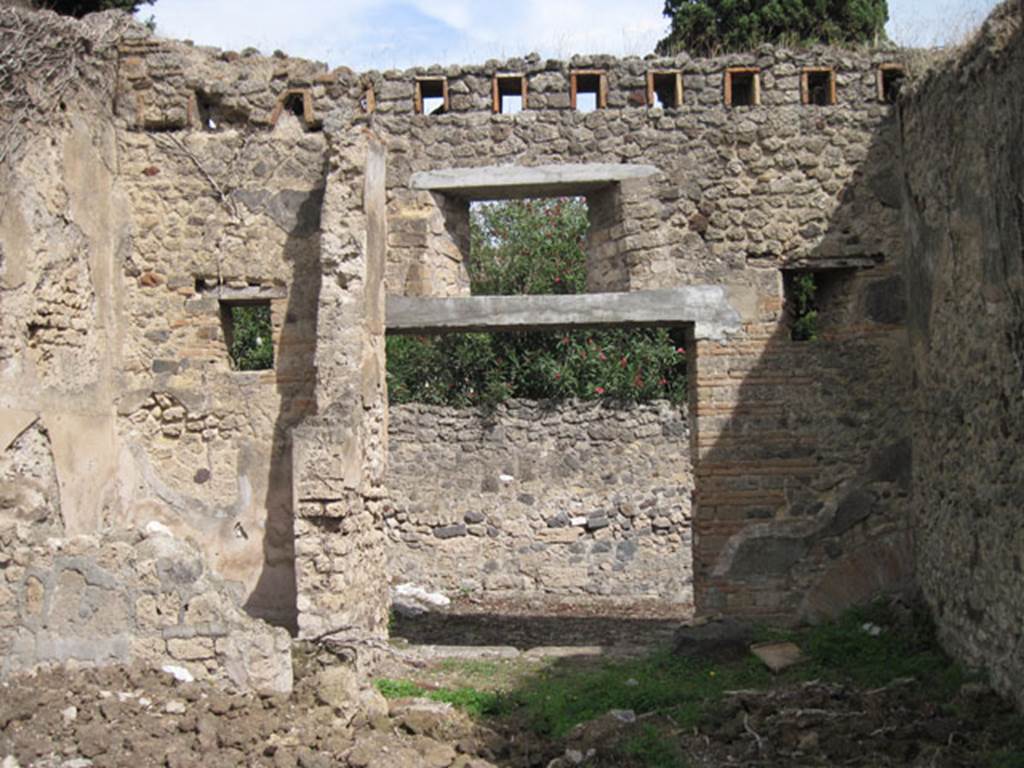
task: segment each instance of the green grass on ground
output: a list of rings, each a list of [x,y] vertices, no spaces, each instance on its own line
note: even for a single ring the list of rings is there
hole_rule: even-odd
[[[377,686],[386,697],[422,695],[460,707],[476,717],[515,723],[541,738],[560,739],[576,726],[615,710],[632,710],[642,719],[619,747],[625,764],[659,767],[685,766],[677,740],[652,723],[668,723],[677,734],[713,721],[717,707],[729,690],[769,688],[812,680],[852,685],[864,689],[879,688],[902,678],[914,678],[914,696],[932,702],[948,715],[956,715],[951,701],[969,676],[941,652],[930,619],[924,610],[902,608],[894,610],[884,602],[848,612],[834,622],[791,630],[761,628],[758,639],[794,641],[802,649],[807,660],[775,676],[751,654],[725,664],[678,656],[665,649],[641,658],[620,660],[585,659],[559,660],[524,671],[504,662],[449,660],[438,665],[439,676],[455,686],[434,688],[406,681],[378,680]],[[1024,751],[1009,749],[985,757],[978,763],[996,768],[1024,768]]]

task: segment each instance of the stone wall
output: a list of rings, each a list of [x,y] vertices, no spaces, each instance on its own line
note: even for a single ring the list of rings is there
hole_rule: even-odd
[[[1024,704],[1024,527],[1022,523],[1024,468],[1020,437],[1024,432],[1024,262],[1024,164],[1019,145],[1024,125],[1024,96],[1010,85],[1024,74],[1021,7],[1007,2],[997,10],[974,42],[916,86],[902,109],[912,360],[915,379],[913,433],[917,579],[932,607],[944,642],[959,658],[988,668],[994,685]]]
[[[588,241],[588,280],[591,291],[635,291],[698,284],[723,285],[743,299],[741,332],[724,339],[700,338],[691,351],[696,505],[693,513],[695,596],[698,611],[787,618],[828,616],[883,589],[903,589],[911,582],[906,346],[898,153],[900,140],[892,107],[878,99],[877,69],[892,53],[863,54],[819,48],[796,53],[769,48],[714,59],[630,60],[578,57],[567,63],[520,60],[432,72],[448,79],[452,108],[441,115],[414,115],[399,83],[431,72],[384,73],[373,121],[388,145],[389,224],[396,229],[428,217],[417,249],[437,279],[432,286],[417,278],[414,293],[438,296],[460,293],[457,235],[439,236],[440,212],[474,198],[474,192],[428,193],[413,184],[418,172],[497,165],[632,164],[653,167],[652,176],[577,192],[588,197],[592,220]],[[792,342],[785,285],[790,275],[816,271],[822,286],[819,338],[812,342]],[[525,71],[535,100],[515,115],[487,114],[489,71]],[[608,107],[584,114],[568,107],[569,82],[573,68],[606,69],[609,87]],[[685,99],[681,108],[649,108],[635,98],[648,69],[681,69]],[[733,65],[760,68],[761,105],[731,108],[723,103],[723,77]],[[839,90],[835,106],[802,105],[799,94],[803,66],[834,66]],[[389,251],[388,290],[401,293],[408,285],[406,251]]]
[[[510,401],[491,411],[416,405],[392,406],[389,434],[388,512],[386,518],[390,542],[389,575],[393,582],[410,582],[443,592],[521,598],[588,598],[625,602],[654,599],[684,611],[692,609],[691,516],[692,473],[685,408],[663,402],[636,405],[570,401],[562,403]]]
[[[893,108],[878,97],[879,67],[892,53],[772,49],[707,59],[578,57],[565,63],[530,57],[476,66],[358,74],[280,55],[224,52],[156,38],[140,25],[110,13],[82,22],[0,8],[0,34],[43,29],[30,43],[43,52],[77,51],[73,82],[58,94],[28,87],[30,72],[11,85],[27,109],[2,127],[20,146],[0,164],[4,200],[0,217],[0,436],[17,436],[38,419],[48,437],[54,473],[34,478],[36,501],[51,499],[54,475],[66,532],[98,535],[155,520],[200,546],[213,571],[243,585],[247,611],[308,635],[351,623],[378,637],[386,631],[387,410],[384,377],[385,294],[464,295],[468,198],[415,188],[414,173],[453,168],[595,163],[647,165],[648,177],[587,189],[594,223],[588,239],[590,289],[631,291],[705,284],[724,287],[742,317],[742,331],[726,338],[696,333],[690,427],[695,445],[694,572],[697,609],[790,617],[831,612],[882,587],[902,584],[907,571],[906,394],[901,265],[903,247]],[[233,302],[267,302],[273,320],[274,368],[257,372],[233,371],[227,351],[224,310]],[[826,285],[820,342],[805,344],[789,340],[784,272],[817,269]],[[570,107],[572,72],[580,68],[605,70],[607,107],[585,115]],[[494,72],[518,72],[528,81],[528,109],[515,115],[493,114],[490,101]],[[722,100],[727,69],[736,66],[759,68],[760,104],[733,108]],[[838,101],[828,107],[801,103],[801,72],[810,66],[835,68]],[[684,97],[680,107],[650,107],[643,89],[651,69],[680,70]],[[416,78],[445,77],[451,102],[443,115],[414,114]]]
[[[286,694],[292,689],[291,641],[287,632],[251,618],[242,611],[243,590],[210,573],[198,548],[175,538],[158,526],[151,526],[149,533],[107,531],[104,536],[42,537],[39,519],[28,523],[6,519],[0,522],[0,560],[5,579],[0,588],[0,648],[3,658],[0,677],[52,665],[101,665],[139,663],[155,669],[170,665],[185,670],[195,679],[208,679],[236,689]]]

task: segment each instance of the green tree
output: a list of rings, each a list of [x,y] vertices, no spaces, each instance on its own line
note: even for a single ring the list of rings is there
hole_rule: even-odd
[[[79,18],[90,13],[114,9],[133,13],[142,5],[152,5],[156,0],[38,0],[34,3],[37,7],[52,10],[58,13]]]
[[[671,55],[684,50],[694,55],[712,55],[724,51],[749,50],[763,43],[772,43],[788,45],[819,43],[842,45],[874,43],[884,38],[884,26],[888,18],[887,0],[665,0],[664,13],[671,21],[670,33],[659,42],[656,49],[659,54]]]
[[[389,336],[387,343],[389,397],[393,403],[414,402],[462,406],[496,403],[510,397],[533,399],[562,398],[638,400],[665,398],[680,402],[686,394],[686,359],[679,331],[663,329],[615,330],[601,331],[500,333],[468,333],[426,337]],[[587,208],[580,198],[489,203],[474,207],[471,219],[471,257],[469,267],[472,292],[477,295],[550,294],[578,293],[585,290],[586,260],[583,244],[587,226]]]
[[[227,310],[230,314],[229,354],[234,368],[241,371],[262,370],[273,368],[273,334],[270,308],[268,304],[238,304],[228,306]]]

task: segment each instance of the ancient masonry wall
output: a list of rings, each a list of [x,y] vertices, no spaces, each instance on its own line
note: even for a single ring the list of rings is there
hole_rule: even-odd
[[[782,617],[829,615],[882,589],[907,587],[912,574],[908,508],[909,479],[904,314],[898,139],[892,107],[879,101],[877,73],[889,57],[818,49],[797,53],[769,49],[708,60],[617,60],[579,57],[568,63],[518,59],[486,67],[381,74],[372,122],[388,145],[389,291],[432,296],[464,294],[466,285],[455,206],[460,197],[416,190],[415,173],[457,167],[583,163],[641,164],[655,167],[655,175],[588,193],[595,222],[588,245],[591,290],[645,290],[703,283],[723,285],[746,297],[742,332],[726,339],[697,339],[691,350],[692,428],[696,503],[693,514],[696,610]],[[815,342],[792,342],[785,289],[786,276],[802,271],[820,272],[820,334]],[[487,114],[493,71],[524,72],[533,98],[522,114]],[[607,71],[607,108],[584,114],[568,108],[572,74],[577,68]],[[679,109],[646,108],[642,97],[647,70],[680,69],[685,100]],[[411,76],[447,77],[451,108],[443,115],[414,115]],[[731,108],[722,102],[725,72],[738,66],[759,70],[761,105]],[[827,107],[801,103],[801,72],[811,66],[834,68],[838,103]]]
[[[244,597],[241,588],[210,572],[198,547],[173,537],[167,530],[152,525],[149,533],[109,532],[103,537],[82,535],[66,539],[36,520],[28,524],[5,521],[0,527],[0,557],[5,579],[0,588],[0,676],[61,664],[141,664],[156,668],[171,667],[198,680],[211,680],[239,690],[252,690],[268,694],[290,692],[292,686],[291,639],[287,631],[253,619],[240,608]]]
[[[137,662],[184,667],[196,678],[211,678],[236,687],[283,693],[291,688],[290,643],[287,632],[254,619],[242,609],[249,591],[223,577],[233,575],[223,560],[210,569],[208,553],[155,522],[162,517],[183,535],[198,533],[136,496],[138,489],[159,487],[151,496],[184,513],[191,508],[209,525],[220,513],[213,493],[206,501],[191,501],[143,471],[146,448],[154,447],[169,463],[209,449],[200,465],[221,464],[215,446],[250,429],[238,416],[219,412],[206,400],[167,386],[168,363],[153,364],[150,345],[174,335],[160,309],[181,285],[168,287],[151,240],[133,226],[131,197],[121,173],[124,150],[110,107],[116,96],[118,46],[133,27],[121,14],[99,14],[81,23],[53,14],[28,13],[0,8],[0,36],[35,50],[24,59],[67,76],[43,79],[39,70],[20,69],[21,58],[5,69],[6,118],[0,126],[0,174],[5,192],[0,215],[0,556],[4,576],[0,591],[0,675],[56,663],[100,664]],[[145,312],[127,298],[159,287],[164,292]],[[170,221],[146,220],[146,229],[182,225],[174,220],[174,193],[165,189]],[[133,391],[141,376],[146,377],[146,393]],[[161,170],[155,166],[142,176],[154,178]]]
[[[494,595],[498,597],[600,599],[623,602],[655,600],[684,614],[692,609],[691,470],[685,409],[666,402],[617,406],[592,402],[545,403],[513,400],[490,411],[415,405],[390,408],[388,491],[389,574],[392,581],[410,582],[450,594]]]
[[[902,110],[912,353],[914,376],[913,471],[917,579],[932,606],[945,645],[966,662],[987,667],[994,685],[1024,704],[1024,462],[1020,437],[1024,432],[1024,261],[1024,164],[1019,145],[1024,126],[1024,97],[1008,85],[1024,75],[1021,7],[1014,2],[1001,6],[966,51],[931,74],[913,90]]]
[[[108,535],[158,522],[199,547],[213,572],[242,585],[246,610],[309,636],[345,624],[378,636],[386,632],[387,411],[383,370],[385,292],[434,296],[465,293],[466,199],[416,189],[413,174],[423,171],[495,165],[626,163],[653,166],[652,177],[594,189],[589,280],[594,290],[642,290],[709,282],[743,297],[743,331],[730,338],[694,340],[690,423],[695,469],[694,588],[697,610],[792,617],[832,612],[880,588],[901,585],[908,571],[906,391],[901,264],[902,249],[893,108],[878,97],[879,68],[892,57],[818,48],[796,53],[771,48],[708,60],[578,58],[561,63],[532,57],[471,67],[360,74],[294,59],[222,52],[155,38],[141,26],[107,13],[82,23],[5,8],[1,18],[66,35],[34,41],[42,50],[81,51],[71,89],[39,102],[25,83],[26,118],[4,126],[23,141],[0,167],[5,195],[0,221],[0,435],[4,449],[37,420],[49,436],[54,482],[10,505],[12,519],[50,503],[70,534]],[[267,302],[273,319],[275,367],[261,372],[232,371],[227,352],[225,310],[236,302]],[[809,344],[789,340],[784,274],[809,269],[822,272],[821,339]],[[529,87],[527,110],[513,115],[491,112],[495,73],[518,73]],[[605,107],[587,115],[571,108],[574,72],[599,69]],[[804,68],[831,67],[838,101],[824,107],[801,102]],[[722,98],[730,69],[758,70],[757,104],[729,107]],[[677,107],[649,107],[645,88],[654,70],[678,77],[684,101]],[[443,82],[449,101],[443,114],[415,114],[424,79]]]

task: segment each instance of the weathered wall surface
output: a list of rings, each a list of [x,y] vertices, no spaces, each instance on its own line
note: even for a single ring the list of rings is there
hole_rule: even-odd
[[[116,129],[108,109],[116,79],[116,44],[126,25],[118,14],[102,14],[82,24],[50,14],[40,15],[4,8],[0,17],[0,36],[24,49],[25,55],[8,57],[4,70],[4,113],[0,129],[0,383],[0,452],[8,449],[14,439],[39,418],[48,438],[40,463],[53,471],[58,492],[49,494],[69,532],[93,531],[117,512],[118,485],[113,403],[117,390],[112,373],[118,362],[121,324],[116,263],[128,244],[127,206],[116,184]]]
[[[975,42],[960,56],[932,73],[915,88],[903,108],[910,316],[914,377],[914,503],[916,530],[917,578],[934,610],[943,640],[961,659],[988,667],[995,685],[1024,703],[1024,532],[1022,521],[1024,466],[1019,437],[1024,433],[1024,262],[1024,164],[1019,141],[1024,129],[1024,96],[1009,85],[1024,75],[1020,4],[1008,3],[999,8]]]
[[[386,517],[390,542],[389,575],[393,581],[408,581],[451,594],[468,593],[518,597],[582,597],[624,602],[651,599],[678,606],[681,612],[692,608],[691,511],[692,474],[685,409],[666,403],[615,406],[593,402],[544,403],[514,400],[489,411],[416,405],[391,407],[389,430],[388,513]]]
[[[214,571],[243,584],[248,611],[312,635],[343,623],[384,633],[387,421],[383,354],[384,292],[445,296],[465,292],[466,199],[413,188],[413,173],[456,167],[596,163],[648,165],[653,176],[591,189],[590,284],[593,290],[644,290],[707,282],[744,298],[743,332],[695,344],[691,418],[697,502],[693,515],[696,603],[703,610],[792,616],[833,611],[879,587],[902,583],[906,564],[905,393],[899,186],[895,180],[892,108],[877,97],[878,65],[889,57],[820,48],[794,53],[773,49],[706,60],[577,58],[568,63],[523,59],[482,66],[359,75],[293,59],[215,51],[153,38],[140,26],[126,22],[97,31],[78,88],[91,99],[57,99],[19,124],[25,151],[3,165],[4,189],[19,191],[2,210],[1,427],[12,440],[40,415],[50,441],[62,517],[69,532],[100,532],[155,519],[200,543]],[[243,373],[230,369],[222,319],[225,301],[270,301],[276,362],[270,371]],[[819,269],[830,288],[818,343],[790,342],[782,271]],[[606,70],[608,107],[586,115],[569,108],[570,73],[579,67]],[[490,113],[491,75],[497,70],[523,73],[529,88],[528,109],[514,116]],[[647,108],[643,92],[648,69],[680,69],[685,99],[680,108]],[[734,65],[760,68],[760,104],[734,108],[722,104],[724,70]],[[835,68],[838,102],[830,107],[801,104],[801,71],[807,66]],[[445,115],[413,114],[416,76],[446,76],[451,101]],[[40,15],[83,36],[91,27]],[[675,601],[690,599],[682,581]]]
[[[568,63],[518,59],[487,68],[463,67],[381,75],[374,123],[389,141],[389,238],[388,290],[438,296],[463,292],[458,229],[440,230],[459,195],[417,191],[409,182],[415,172],[502,164],[627,163],[654,166],[653,177],[610,186],[589,196],[592,217],[587,275],[593,290],[643,290],[701,283],[725,285],[748,296],[742,334],[715,341],[698,339],[692,354],[694,463],[696,506],[693,518],[695,585],[698,611],[819,618],[885,589],[906,587],[912,572],[908,511],[907,386],[904,321],[897,133],[891,107],[878,101],[877,65],[886,59],[818,48],[798,54],[769,48],[754,53],[703,60],[621,60],[579,57]],[[813,342],[791,342],[783,276],[788,269],[821,272],[820,338]],[[490,71],[525,72],[531,94],[528,111],[512,115],[489,115]],[[608,108],[585,114],[568,108],[569,80],[575,67],[608,71]],[[677,67],[683,71],[684,105],[678,109],[647,109],[640,98],[647,69]],[[447,76],[452,100],[447,115],[412,115],[409,75]],[[723,105],[723,72],[734,65],[760,68],[761,105],[733,108]],[[810,107],[800,101],[800,74],[804,66],[833,66],[837,75],[837,104]]]
[[[0,524],[0,561],[6,578],[0,588],[0,676],[57,664],[126,664],[135,662],[155,667],[171,665],[187,669],[195,679],[210,679],[237,689],[286,694],[292,688],[291,641],[287,631],[251,618],[242,611],[243,590],[210,573],[198,548],[157,530],[145,536],[126,532],[96,536],[60,537],[61,527],[57,521],[13,521],[6,517]]]

